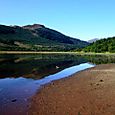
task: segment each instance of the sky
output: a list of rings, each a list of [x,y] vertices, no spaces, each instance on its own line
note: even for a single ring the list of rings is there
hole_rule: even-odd
[[[21,26],[31,24],[42,24],[49,28],[54,29],[66,35],[86,41],[95,38],[103,38],[115,36],[115,0],[0,0],[0,24],[7,25],[19,25]]]

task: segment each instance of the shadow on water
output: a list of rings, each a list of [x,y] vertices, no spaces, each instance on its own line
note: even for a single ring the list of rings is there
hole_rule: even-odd
[[[50,82],[53,80],[55,80],[66,77],[74,73],[87,68],[95,66],[93,64],[111,63],[115,63],[115,56],[104,56],[100,55],[96,56],[86,55],[88,56],[74,55],[69,55],[55,54],[51,55],[41,54],[39,55],[0,55],[0,114],[5,115],[26,115],[27,110],[29,102],[28,100],[30,99],[32,95],[34,95],[40,86]]]

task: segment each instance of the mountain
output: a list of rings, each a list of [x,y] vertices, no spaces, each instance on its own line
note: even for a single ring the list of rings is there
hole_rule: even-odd
[[[95,39],[88,40],[88,43],[92,43],[98,41],[100,39],[96,38],[93,38]]]
[[[91,44],[83,49],[83,51],[88,52],[94,52],[98,53],[99,51],[99,53],[104,52],[110,52],[115,53],[115,37],[108,37],[110,38],[102,39],[101,39]]]
[[[37,24],[33,24],[35,25],[27,25],[22,27],[18,26],[10,26],[0,25],[0,50],[5,50],[16,51],[20,50],[18,51],[67,51],[72,50],[78,48],[82,48],[88,45],[90,43],[83,41],[82,41],[78,39],[67,36],[55,30],[51,29],[48,28],[43,25]]]

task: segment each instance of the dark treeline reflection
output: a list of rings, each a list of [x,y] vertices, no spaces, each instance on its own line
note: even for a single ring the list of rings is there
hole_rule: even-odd
[[[115,55],[87,55],[89,56],[84,56],[85,58],[86,59],[90,62],[97,65],[98,64],[106,64],[115,63]]]
[[[0,78],[13,77],[24,77],[28,78],[39,79],[44,77],[58,72],[64,69],[75,65],[80,65],[78,64],[89,62],[95,64],[111,63],[115,63],[115,56],[111,56],[97,55],[86,55],[88,56],[80,55],[71,55],[65,54],[67,55],[61,54],[52,54],[54,55],[48,54],[41,54],[37,55],[0,55]]]
[[[39,55],[0,55],[0,76],[1,78],[8,77],[25,77],[38,79],[43,77],[46,76],[56,73],[68,67],[70,67],[74,65],[76,65],[87,62],[87,60],[79,56],[69,55],[60,55],[54,54],[56,55],[50,55],[43,54]]]

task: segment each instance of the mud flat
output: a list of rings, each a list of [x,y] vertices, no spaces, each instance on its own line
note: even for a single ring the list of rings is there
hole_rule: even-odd
[[[29,110],[29,115],[115,115],[115,64],[103,64],[101,65],[97,65],[97,66],[90,69],[85,70],[77,73],[68,78],[63,79],[55,81],[47,85],[42,87],[40,91],[32,98]]]

